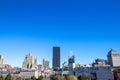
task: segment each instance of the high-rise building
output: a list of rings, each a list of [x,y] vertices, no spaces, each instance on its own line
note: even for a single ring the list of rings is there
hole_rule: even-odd
[[[60,68],[60,47],[53,47],[53,68]]]
[[[34,70],[38,69],[37,62],[36,58],[35,60],[31,53],[28,53],[25,58],[22,65],[22,68],[26,70]]]
[[[49,67],[49,61],[47,61],[47,60],[43,58],[43,60],[42,65],[44,69],[48,69]]]
[[[0,65],[3,65],[4,63],[4,59],[0,54]]]
[[[74,75],[75,62],[75,58],[74,55],[70,55],[68,59],[69,72],[69,74],[70,76]]]
[[[108,64],[112,66],[113,67],[115,67],[120,66],[120,54],[116,51],[112,49],[108,52],[107,59],[108,57]]]
[[[75,59],[74,55],[71,55],[70,57],[69,55],[68,64],[73,63],[75,63]]]

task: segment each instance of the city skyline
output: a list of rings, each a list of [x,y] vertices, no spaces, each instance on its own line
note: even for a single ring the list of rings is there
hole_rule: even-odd
[[[43,59],[46,59],[46,58],[41,59],[41,61],[40,60],[38,60],[38,57],[34,57],[34,55],[33,56],[37,61],[40,61],[40,62],[38,62],[38,65],[42,65],[43,64]],[[70,56],[74,56],[75,57],[71,50],[70,50],[70,53],[65,62],[69,63],[69,61],[68,61]],[[92,62],[89,62],[89,64],[92,64],[94,62],[94,60],[96,60],[96,59],[103,59],[103,60],[108,60],[107,58],[105,59],[105,58],[97,57],[97,58],[94,58]],[[105,55],[108,56],[108,54],[112,50],[116,51],[120,55],[120,53],[114,49],[112,49],[112,48],[109,50],[108,53]],[[14,66],[12,65],[13,67],[22,67],[22,66],[16,65],[16,66]],[[88,64],[88,63],[80,63],[78,62],[78,64],[84,64],[85,65],[85,64]],[[31,54],[31,52],[28,52],[26,55],[28,55]],[[59,64],[62,66],[62,65],[64,61],[59,61],[62,62],[62,63]],[[52,69],[53,65],[52,66],[53,62],[51,64],[50,66]],[[58,47],[58,46],[54,46],[54,47]],[[11,65],[11,64],[8,63],[7,64]],[[6,63],[3,62],[5,65]],[[3,55],[1,55],[5,59],[3,56]],[[53,61],[53,60],[50,60],[50,61]],[[26,57],[24,56],[24,58]],[[51,56],[52,58],[53,56]],[[74,62],[77,63],[77,62]],[[75,60],[76,61],[76,59]],[[53,55],[53,54],[52,55]],[[49,56],[50,57],[50,56]],[[23,61],[22,61],[23,62]],[[49,61],[48,61],[49,62]],[[41,62],[41,63],[40,63]],[[22,63],[21,63],[22,64]]]
[[[61,47],[61,65],[64,61],[68,61],[68,56],[70,55],[70,51],[72,50],[74,55],[75,55],[75,62],[78,63],[84,64],[88,64],[92,62],[97,58],[100,58],[107,59],[107,55],[108,51],[112,48],[120,52],[120,36],[119,38],[120,30],[120,10],[119,12],[120,6],[120,1],[114,0],[93,0],[91,1],[87,0],[83,1],[79,0],[72,1],[74,0],[51,0],[53,1],[45,0],[44,1],[38,0],[34,0],[36,1],[30,0],[31,1],[26,0],[22,1],[6,0],[1,0],[0,3],[0,55],[2,55],[5,59],[5,63],[9,64],[13,66],[20,66],[21,68],[25,55],[29,52],[31,52],[33,56],[37,59],[40,64],[42,63],[42,59],[45,58],[49,61],[50,61],[50,68],[52,65],[52,48],[53,46],[57,46]]]

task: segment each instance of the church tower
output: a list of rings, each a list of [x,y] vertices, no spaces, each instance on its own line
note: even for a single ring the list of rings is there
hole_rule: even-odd
[[[26,70],[37,70],[38,69],[37,64],[37,59],[34,59],[34,58],[30,52],[25,56],[24,62],[23,60],[22,68]]]

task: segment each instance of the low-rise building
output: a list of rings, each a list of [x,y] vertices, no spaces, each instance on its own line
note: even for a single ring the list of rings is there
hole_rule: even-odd
[[[94,79],[95,80],[112,80],[113,79],[112,75],[111,68],[110,66],[96,66],[92,67],[84,67],[76,68],[75,67],[74,72],[77,77],[82,75],[86,76],[88,80]]]
[[[22,71],[20,72],[20,76],[24,76],[26,78],[32,78],[30,77],[35,76],[37,79],[39,76],[39,74],[37,70],[33,70],[29,71],[27,70]]]

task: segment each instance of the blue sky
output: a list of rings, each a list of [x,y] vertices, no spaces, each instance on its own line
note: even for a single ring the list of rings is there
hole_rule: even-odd
[[[21,66],[25,56],[29,51],[32,52],[33,56],[37,58],[39,64],[40,63],[41,63],[42,58],[45,58],[50,61],[50,66],[52,63],[52,47],[55,46],[60,46],[61,48],[61,63],[62,63],[68,59],[69,51],[72,50],[74,55],[76,56],[76,63],[86,64],[91,63],[97,58],[101,58],[106,59],[107,57],[107,52],[112,48],[120,52],[120,1],[118,0],[50,0],[0,0],[0,54],[4,56],[5,59],[5,63],[10,64],[13,66]]]

